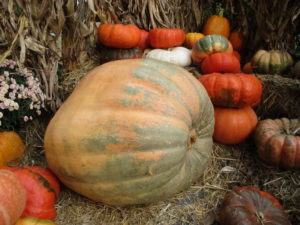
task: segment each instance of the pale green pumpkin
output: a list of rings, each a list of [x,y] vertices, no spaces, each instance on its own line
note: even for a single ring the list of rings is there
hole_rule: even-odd
[[[265,50],[258,50],[255,54],[252,59],[253,70],[255,73],[268,74],[282,74],[288,70],[293,64],[293,60],[291,56],[288,52],[276,50],[267,51]]]
[[[141,204],[160,200],[180,191],[197,181],[207,167],[211,155],[214,120],[213,106],[205,89],[193,75],[184,69],[173,64],[151,59],[129,59],[115,61],[104,64],[90,71],[81,81],[70,96],[57,112],[47,128],[44,141],[48,166],[67,187],[93,200],[115,205]]]

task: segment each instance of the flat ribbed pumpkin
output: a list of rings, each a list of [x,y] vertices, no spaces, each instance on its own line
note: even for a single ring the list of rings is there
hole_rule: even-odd
[[[274,119],[276,120],[268,119],[259,121],[254,136],[257,147],[258,154],[260,158],[265,162],[269,164],[277,167],[290,168],[300,168],[300,119],[292,119],[282,118],[280,119]]]
[[[212,101],[215,106],[228,107],[238,107],[236,108],[244,107],[248,105],[253,107],[259,104],[262,94],[263,88],[260,80],[256,77],[252,75],[246,74],[239,74],[223,73],[225,74],[217,73],[213,73],[204,75],[199,78],[200,82],[204,85]]]
[[[115,61],[104,64],[90,71],[81,81],[73,92],[56,113],[50,122],[45,133],[44,144],[48,166],[67,187],[93,200],[115,205],[143,204],[163,199],[186,188],[200,177],[207,166],[212,147],[212,136],[214,123],[213,106],[204,88],[194,76],[184,69],[173,64],[151,59],[129,59]]]
[[[195,63],[199,64],[209,55],[213,53],[222,52],[226,52],[232,54],[233,50],[231,43],[224,37],[220,35],[208,35],[204,37],[195,42],[192,49],[192,58]]]
[[[293,60],[291,56],[288,52],[276,50],[267,51],[265,50],[258,50],[255,54],[252,59],[252,65],[253,71],[257,73],[268,74],[281,74],[287,71],[293,64]]]

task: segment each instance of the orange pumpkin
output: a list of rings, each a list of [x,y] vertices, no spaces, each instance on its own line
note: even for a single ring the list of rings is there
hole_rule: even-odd
[[[149,31],[149,39],[150,45],[154,48],[170,48],[182,45],[184,42],[185,38],[185,34],[183,30],[181,29],[177,29],[159,28],[155,28]]]
[[[185,36],[185,40],[184,45],[188,48],[192,49],[193,46],[195,42],[204,37],[204,36],[206,36],[201,33],[187,33]]]
[[[145,30],[142,30],[141,28],[141,33],[140,40],[137,46],[139,48],[143,50],[144,50],[149,47],[149,32]]]
[[[254,134],[255,142],[256,142],[258,154],[261,159],[268,164],[278,167],[289,168],[300,168],[300,120],[294,119],[281,118],[273,120],[271,119],[262,120],[259,122]]]
[[[47,127],[44,141],[47,162],[49,167],[67,187],[95,201],[99,201],[114,205],[142,204],[163,199],[187,187],[201,176],[207,165],[211,150],[214,119],[213,112],[213,107],[205,89],[197,79],[185,69],[170,63],[152,59],[130,59],[114,61],[104,64],[92,70],[82,79],[73,92],[56,113]]]
[[[5,170],[0,169],[0,224],[3,225],[13,225],[21,215],[25,207],[26,197],[26,193],[24,188],[17,177],[13,172]]]
[[[250,106],[248,106],[241,108],[221,108],[215,107],[215,126],[213,138],[216,141],[223,144],[238,144],[244,141],[252,132],[255,128],[257,124],[258,120],[256,115],[254,111]]]
[[[204,25],[203,32],[203,34],[207,35],[218,34],[216,35],[221,35],[227,38],[229,37],[230,31],[230,23],[228,19],[224,17],[223,16],[223,10],[218,14],[220,15],[213,15],[208,18]]]
[[[261,83],[259,79],[253,75],[245,74],[239,74],[223,73],[225,74],[217,73],[213,73],[204,75],[199,78],[200,82],[204,85],[212,101],[215,106],[228,107],[242,107],[249,106],[253,107],[259,104],[262,94],[263,88]]]
[[[235,73],[239,73],[241,69],[240,68],[240,63],[238,59],[232,54],[224,52],[220,52],[218,53],[214,53],[206,57],[203,61],[201,65],[201,70],[203,74],[207,74],[216,72]]]
[[[240,53],[238,52],[239,51],[233,50],[232,54],[240,61],[241,59]]]
[[[234,50],[238,51],[242,51],[244,48],[244,39],[242,33],[239,31],[234,31],[230,33],[229,40],[230,41],[232,45]]]
[[[245,63],[243,67],[242,68],[242,72],[251,74],[252,72],[253,74],[252,64],[251,60],[250,62]]]
[[[0,132],[0,166],[6,166],[9,164],[18,165],[19,163],[17,160],[24,154],[25,146],[24,142],[23,141],[19,135],[15,132],[11,131],[7,132]]]
[[[140,29],[136,26],[131,24],[126,25],[120,24],[103,24],[98,27],[98,38],[99,42],[106,46],[110,47],[121,48],[132,48],[137,46],[140,40],[141,33]]]

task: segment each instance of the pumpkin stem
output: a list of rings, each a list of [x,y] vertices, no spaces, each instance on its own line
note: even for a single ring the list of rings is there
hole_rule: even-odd
[[[221,8],[218,14],[219,16],[223,17],[224,15],[224,10],[225,9]]]
[[[190,133],[188,142],[188,146],[187,149],[190,150],[191,150],[193,145],[196,141],[197,137],[196,131],[194,130],[193,129]]]
[[[293,135],[297,135],[297,134],[300,129],[300,127],[296,128],[292,133]],[[299,136],[300,134],[300,132],[299,132]]]
[[[264,223],[264,216],[262,212],[256,212],[257,219],[260,224],[263,225]]]

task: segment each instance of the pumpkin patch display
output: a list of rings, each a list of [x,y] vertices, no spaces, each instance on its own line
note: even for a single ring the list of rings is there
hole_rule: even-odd
[[[231,54],[233,51],[232,46],[228,40],[224,37],[220,35],[208,35],[204,37],[195,42],[192,49],[192,59],[194,63],[200,64],[208,55],[219,52],[226,52]]]
[[[23,156],[25,149],[25,145],[23,141],[19,135],[15,132],[11,131],[6,131],[8,132],[0,132],[0,166],[6,166],[9,164],[16,165],[20,164],[18,159],[22,156]]]
[[[25,217],[27,218],[23,218],[19,219],[15,225],[55,225],[57,224],[50,220],[44,220],[33,217]]]
[[[213,15],[208,18],[204,25],[203,30],[203,34],[208,35],[214,35],[212,34],[220,35],[225,36],[223,37],[228,38],[230,33],[230,24],[229,20],[225,17],[223,17],[223,10],[221,10],[218,15]]]
[[[215,106],[240,108],[247,106],[253,107],[259,104],[262,94],[263,88],[260,80],[253,75],[245,74],[239,74],[223,73],[225,74],[217,73],[212,73],[210,74],[204,75],[199,78],[200,82],[203,84],[209,95],[212,101]]]
[[[183,30],[181,29],[158,28],[153,28],[155,29],[150,30],[149,34],[149,38],[150,46],[152,46],[154,48],[170,48],[182,45],[184,42],[185,38],[185,34]]]
[[[232,54],[224,52],[220,52],[222,53],[214,53],[206,57],[203,61],[201,65],[201,70],[203,74],[207,74],[216,72],[233,73],[239,73],[241,69],[240,66],[240,61]]]
[[[292,225],[288,218],[288,217],[279,201],[275,197],[268,193],[257,188],[253,187],[242,187],[240,188],[236,188],[230,192],[226,195],[220,210],[220,224],[225,225],[238,225],[243,224],[248,225],[269,225],[273,224],[284,225]]]
[[[215,116],[215,124],[213,137],[215,141],[224,144],[238,144],[244,141],[252,132],[255,128],[257,124],[258,120],[256,115],[253,109],[249,106],[246,106],[242,108],[226,108],[216,107],[214,112]]]
[[[206,36],[201,33],[189,33],[185,34],[185,40],[184,44],[187,48],[192,49],[193,46],[195,42],[204,37],[204,36]]]
[[[137,26],[130,24],[126,25],[120,24],[103,24],[98,27],[98,41],[104,45],[109,47],[120,48],[132,48],[136,47],[139,43],[141,35],[141,31],[140,30]]]
[[[0,214],[0,224],[3,225],[14,225],[15,223],[21,215],[25,207],[26,199],[26,194],[25,190],[23,186],[20,182],[18,178],[13,172],[1,169],[0,170],[0,209],[1,207]]]
[[[41,219],[46,219],[53,220],[56,215],[56,210],[54,207],[55,201],[60,191],[60,189],[58,181],[52,173],[47,169],[35,166],[33,167],[1,167],[1,169],[12,171],[17,177],[25,189],[27,197],[26,203],[26,207],[22,213],[21,217],[35,217]]]
[[[258,50],[255,54],[252,59],[252,66],[253,70],[255,73],[268,74],[281,74],[287,71],[293,64],[293,60],[291,56],[288,52],[276,50],[267,51],[265,50]]]
[[[294,168],[300,168],[300,119],[292,119],[282,118],[280,119],[274,119],[276,120],[268,119],[259,121],[259,122],[254,134],[254,137],[256,144],[259,157],[261,159],[268,164],[273,166],[287,168],[285,169]]]
[[[178,66],[153,59],[129,59],[109,62],[93,69],[82,79],[73,92],[56,113],[48,125],[44,139],[44,144],[47,162],[49,167],[67,187],[95,201],[113,205],[123,205],[140,204],[157,201],[168,197],[186,188],[203,174],[211,155],[214,120],[212,104],[204,88],[196,78],[186,70]]]
[[[171,48],[167,50],[161,49],[155,49],[151,50],[147,53],[145,53],[144,57],[147,58],[155,59],[171,63],[178,65],[183,67],[188,66],[191,64],[191,50],[188,49],[183,47],[174,47],[176,48]]]

